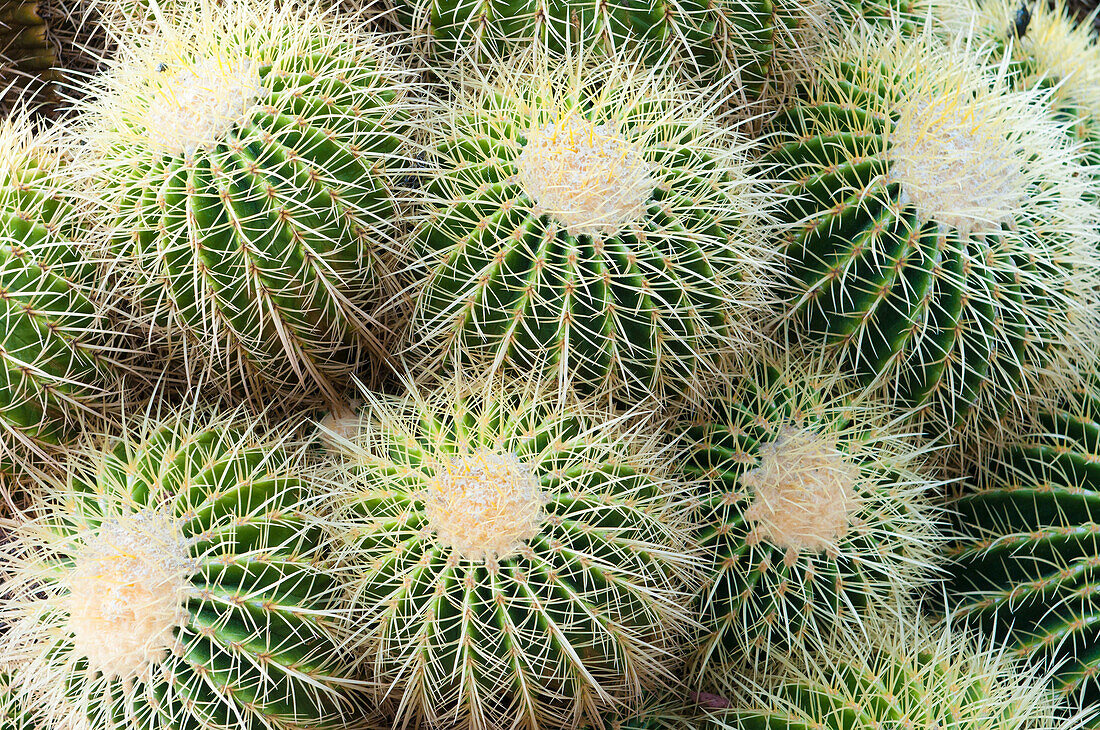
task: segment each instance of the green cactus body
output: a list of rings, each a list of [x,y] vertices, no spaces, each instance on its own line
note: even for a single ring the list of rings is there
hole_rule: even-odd
[[[663,454],[655,439],[623,432],[615,417],[574,407],[547,408],[544,394],[503,390],[498,382],[445,386],[428,398],[415,391],[402,400],[370,396],[359,420],[337,426],[329,432],[331,478],[346,505],[345,546],[340,556],[353,619],[351,642],[359,647],[364,669],[378,696],[395,706],[395,722],[464,728],[564,728],[604,723],[601,713],[637,710],[646,689],[662,688],[674,681],[670,671],[686,628],[685,593],[691,573],[685,514],[659,464]]]
[[[423,188],[429,211],[413,248],[424,271],[411,335],[429,359],[437,356],[522,373],[540,369],[586,392],[612,393],[630,401],[653,395],[667,399],[694,394],[725,356],[755,339],[753,315],[762,309],[761,282],[768,281],[775,256],[765,245],[765,194],[745,170],[746,148],[738,137],[716,125],[702,99],[679,88],[663,74],[616,65],[537,59],[510,69],[498,68],[493,82],[476,82],[454,92],[460,99],[434,133],[438,173]]]
[[[145,325],[184,353],[181,360],[195,373],[212,373],[221,384],[293,398],[321,393],[331,399],[341,381],[360,365],[364,351],[380,357],[382,326],[375,316],[386,296],[387,262],[397,218],[390,176],[402,152],[407,112],[413,107],[406,78],[386,49],[357,35],[347,23],[295,7],[278,10],[270,3],[241,0],[218,4],[211,0],[187,16],[186,24],[148,37],[134,29],[125,41],[130,44],[86,111],[87,132],[96,150],[90,161],[111,216],[115,255],[122,260]],[[182,52],[170,50],[177,34],[188,40]]]
[[[959,613],[1001,637],[1008,637],[1018,654],[1061,662],[1055,682],[1060,692],[1077,697],[1081,704],[1095,706],[1100,700],[1100,607],[1094,567],[1100,563],[1100,542],[1096,525],[1100,515],[1100,425],[1096,419],[1100,402],[1096,395],[1078,397],[1078,402],[1044,414],[1033,435],[1014,441],[990,467],[988,488],[964,496],[952,505],[958,516],[958,538],[950,550],[952,578],[948,594]]]
[[[0,127],[0,472],[26,465],[27,460],[53,450],[78,434],[82,424],[95,421],[118,388],[118,370],[110,356],[104,313],[90,297],[91,264],[81,259],[79,247],[72,242],[72,207],[59,193],[55,173],[59,163],[47,142],[36,142],[28,126],[17,120]]]
[[[791,270],[790,316],[797,331],[810,341],[825,342],[847,370],[870,382],[888,382],[902,405],[920,407],[937,434],[993,419],[998,413],[1024,411],[1023,400],[1073,388],[1076,370],[1095,360],[1096,208],[1087,202],[1087,177],[1078,154],[1066,147],[1060,126],[1049,119],[1041,92],[1009,92],[1006,79],[981,70],[981,57],[923,36],[911,40],[859,31],[824,63],[819,78],[777,123],[765,164],[774,164],[789,181],[782,189],[788,200],[781,217],[793,225],[786,248]]]
[[[841,33],[850,31],[851,23],[861,20],[886,27],[896,27],[912,33],[923,24],[928,14],[929,0],[836,0],[832,5],[840,22],[838,29]]]
[[[422,41],[426,51],[440,61],[454,61],[469,56],[484,60],[505,58],[513,51],[534,45],[560,55],[585,47],[614,56],[634,51],[649,65],[673,63],[690,76],[714,84],[732,81],[741,99],[756,99],[772,88],[788,54],[795,50],[798,31],[816,21],[810,14],[816,6],[803,0],[733,0],[670,2],[663,0],[629,0],[613,4],[586,3],[573,0],[544,4],[522,0],[476,4],[454,0],[395,0],[396,19]]]
[[[41,518],[19,528],[4,563],[10,574],[2,616],[11,627],[0,639],[0,660],[16,661],[19,696],[40,706],[50,726],[131,727],[189,730],[262,727],[275,729],[344,727],[350,664],[330,631],[336,587],[333,578],[322,569],[322,531],[306,514],[310,493],[294,473],[293,460],[279,444],[217,422],[197,427],[203,415],[193,414],[158,427],[154,418],[139,438],[126,438],[112,450],[75,463],[69,485],[55,485],[46,502],[34,506]]]
[[[14,82],[16,87],[32,89],[36,92],[50,88],[50,84],[57,79],[57,68],[59,64],[56,48],[47,36],[45,23],[39,13],[37,0],[0,0],[0,79],[5,87]],[[7,107],[10,99],[2,99],[0,107]],[[10,89],[5,89],[5,97],[12,93]],[[42,84],[41,90],[33,84]]]
[[[768,651],[841,624],[860,622],[868,611],[876,611],[891,598],[930,580],[937,543],[935,513],[923,495],[936,483],[919,472],[920,453],[905,433],[884,423],[881,407],[839,392],[835,376],[816,376],[798,366],[760,363],[744,376],[724,398],[714,417],[707,415],[681,433],[683,457],[676,460],[685,476],[700,487],[699,541],[708,562],[708,576],[697,598],[706,636],[700,645],[696,669],[701,673],[739,651]]]
[[[1021,668],[997,649],[941,626],[899,626],[887,626],[869,635],[854,633],[838,639],[818,642],[811,663],[803,656],[784,658],[775,663],[781,668],[756,686],[735,689],[737,701],[732,710],[714,713],[712,727],[746,730],[876,730],[884,728],[983,730],[994,728],[1047,728],[1051,730],[1070,730],[1081,727],[1080,718],[1068,716],[1036,675]]]

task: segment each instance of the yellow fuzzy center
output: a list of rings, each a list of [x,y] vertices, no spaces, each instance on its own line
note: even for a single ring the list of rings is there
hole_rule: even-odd
[[[848,533],[854,512],[858,509],[856,486],[860,468],[834,446],[831,440],[811,431],[784,427],[774,442],[759,445],[759,466],[742,475],[740,482],[752,492],[753,500],[743,515],[757,536],[779,547],[792,550],[818,552],[835,549],[837,540]]]
[[[256,64],[246,59],[233,61],[219,58],[207,58],[175,70],[166,63],[158,73],[167,75],[156,87],[143,121],[149,140],[154,146],[173,154],[189,154],[219,141],[230,128],[252,110],[263,91]]]
[[[147,679],[153,667],[161,662],[175,642],[174,631],[185,622],[188,578],[195,568],[176,522],[163,512],[147,510],[104,521],[76,553],[73,567],[65,581],[68,592],[68,624],[76,654],[87,659],[89,668],[106,676],[128,682]]]
[[[570,234],[595,236],[614,234],[642,216],[655,185],[649,165],[635,146],[607,124],[596,124],[573,114],[562,120],[529,130],[526,144],[516,162],[520,184],[540,209],[559,221]]]
[[[898,121],[890,133],[890,179],[900,184],[903,203],[912,205],[922,219],[936,222],[942,229],[951,228],[964,235],[997,229],[1014,218],[1028,194],[1028,184],[1018,145],[1005,135],[1005,127],[981,100],[963,90],[956,90],[937,95],[914,94],[902,104]]]
[[[453,550],[460,558],[473,561],[493,561],[512,554],[537,533],[545,518],[543,493],[535,476],[515,455],[479,451],[471,455],[459,457],[444,464],[429,485],[425,497],[425,509],[428,522],[440,542]]]

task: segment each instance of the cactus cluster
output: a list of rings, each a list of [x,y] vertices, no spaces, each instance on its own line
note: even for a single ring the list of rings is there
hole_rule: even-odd
[[[1095,730],[1100,727],[1100,612],[1095,611],[1100,445],[1100,43],[1064,0],[650,0],[501,4],[452,0],[0,0],[0,730]],[[19,89],[54,88],[49,99]]]

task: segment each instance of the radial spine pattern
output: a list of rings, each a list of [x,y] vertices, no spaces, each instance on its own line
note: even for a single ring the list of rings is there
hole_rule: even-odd
[[[655,438],[623,427],[624,417],[579,405],[548,407],[544,394],[517,384],[459,379],[426,396],[416,388],[405,398],[368,397],[358,420],[328,431],[330,481],[346,506],[341,562],[353,620],[351,642],[359,648],[363,668],[379,697],[391,701],[397,724],[425,722],[432,727],[558,729],[603,722],[602,713],[636,710],[645,691],[675,684],[671,671],[688,627],[687,597],[693,578],[685,509],[660,463],[668,457]]]
[[[1045,92],[1011,92],[1002,66],[982,71],[982,58],[960,47],[942,45],[927,34],[913,39],[856,29],[851,38],[830,54],[802,101],[780,116],[766,158],[788,182],[781,189],[788,200],[782,218],[795,226],[786,246],[791,271],[790,318],[806,340],[826,343],[845,369],[859,374],[865,381],[889,383],[901,404],[920,408],[936,433],[995,419],[998,413],[1025,411],[1027,401],[1074,387],[1074,370],[1094,362],[1097,319],[1095,296],[1098,267],[1096,208],[1085,200],[1088,177],[1077,152],[1065,143],[1064,126],[1048,118]]]
[[[184,367],[193,380],[210,371],[219,383],[258,395],[273,391],[288,399],[321,394],[331,400],[338,385],[370,355],[375,361],[384,356],[379,308],[385,300],[397,215],[393,184],[405,150],[406,117],[415,106],[412,81],[387,48],[359,33],[349,19],[326,15],[307,3],[278,5],[267,0],[199,0],[178,24],[168,23],[151,34],[136,28],[120,36],[119,60],[91,85],[80,132],[89,138],[87,162],[107,217],[118,270],[144,325]]]
[[[107,452],[89,451],[73,458],[68,484],[56,484],[33,509],[41,517],[20,527],[7,547],[0,573],[8,573],[0,616],[10,629],[0,637],[0,662],[12,661],[16,698],[40,710],[49,727],[140,728],[144,730],[212,730],[232,727],[299,728],[343,728],[349,711],[350,660],[334,639],[336,585],[324,568],[323,533],[311,516],[311,493],[295,473],[295,459],[281,444],[229,419],[192,413],[162,422],[153,417]]]
[[[767,195],[747,170],[749,146],[713,118],[714,107],[664,74],[609,61],[551,59],[534,54],[453,90],[458,100],[437,111],[441,120],[433,135],[433,163],[438,169],[423,188],[428,211],[413,248],[424,279],[418,289],[412,336],[428,362],[441,358],[524,374],[536,368],[579,389],[636,401],[651,395],[667,399],[697,396],[701,383],[713,378],[722,358],[745,349],[756,338],[758,317],[775,264],[766,240],[770,222]]]
[[[698,541],[708,562],[707,578],[697,599],[706,632],[694,660],[699,674],[741,652],[770,652],[838,626],[863,622],[863,617],[934,577],[937,514],[925,495],[941,485],[921,469],[925,454],[902,425],[885,417],[885,407],[872,398],[862,401],[842,389],[835,375],[824,375],[811,363],[770,358],[753,367],[707,413],[682,430],[680,441],[683,456],[674,460],[700,496]]]

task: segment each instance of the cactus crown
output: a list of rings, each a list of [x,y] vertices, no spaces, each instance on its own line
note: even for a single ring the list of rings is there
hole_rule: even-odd
[[[188,155],[198,148],[221,140],[232,126],[247,115],[257,102],[263,90],[255,62],[249,59],[229,59],[207,56],[173,72],[161,72],[169,77],[151,91],[152,97],[142,122],[149,136],[149,142],[171,154]]]
[[[642,157],[636,144],[630,142],[605,122],[597,124],[580,116],[575,112],[569,112],[562,118],[526,131],[527,143],[515,162],[520,182],[536,205],[558,220],[573,236],[613,234],[642,216],[655,184],[650,172],[651,165]]]
[[[859,508],[857,483],[861,476],[859,466],[837,448],[835,436],[831,438],[806,429],[783,425],[775,440],[759,446],[760,465],[742,475],[741,483],[753,491],[753,501],[745,510],[744,517],[754,528],[748,540],[766,539],[782,548],[813,551],[829,550],[835,553],[837,540],[849,532],[852,518]]]
[[[73,553],[73,566],[63,581],[67,590],[68,630],[72,632],[74,652],[87,658],[89,669],[110,678],[117,678],[127,682],[151,680],[153,667],[162,661],[168,649],[176,645],[174,634],[186,621],[187,578],[198,568],[176,523],[164,510],[148,508],[104,521]]]
[[[537,533],[545,517],[543,492],[532,471],[513,454],[499,454],[479,449],[472,454],[452,457],[442,464],[427,486],[424,501],[427,522],[439,540],[453,550],[460,559],[491,562],[509,556]]]
[[[934,95],[931,90],[911,91],[900,101],[898,117],[888,135],[890,169],[888,178],[901,184],[901,203],[913,205],[923,220],[934,220],[944,229],[952,228],[964,234],[998,229],[1013,218],[1029,191],[1029,182],[1015,133],[1007,129],[996,108],[998,96],[976,94],[961,84],[953,89],[949,85]]]

